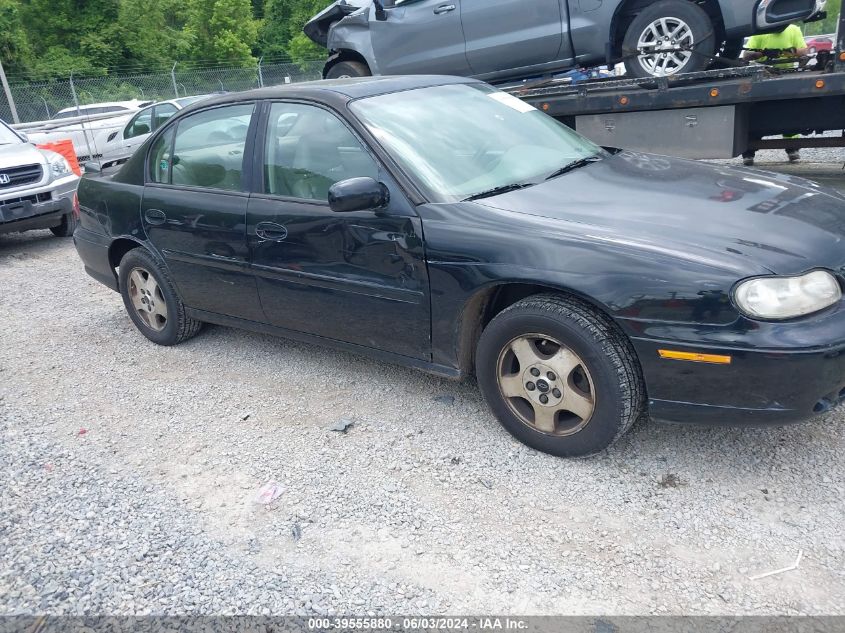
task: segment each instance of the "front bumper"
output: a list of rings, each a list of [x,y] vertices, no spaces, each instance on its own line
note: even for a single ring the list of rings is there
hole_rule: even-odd
[[[677,327],[679,336],[654,338],[631,337],[642,365],[649,397],[650,414],[653,418],[679,422],[738,425],[747,424],[780,424],[802,421],[828,411],[845,400],[845,310],[841,305],[817,316],[786,323],[754,323],[755,327],[739,334],[715,330],[709,333],[698,330],[699,338],[711,340],[694,343],[690,328]],[[658,354],[660,349],[730,356],[730,365],[665,359]],[[715,342],[715,338],[732,339],[728,344]],[[660,327],[662,334],[669,334],[673,328]]]
[[[65,215],[73,212],[73,197],[79,180],[74,176],[59,181],[48,187],[40,187],[28,190],[19,190],[12,193],[0,193],[0,234],[57,226]]]

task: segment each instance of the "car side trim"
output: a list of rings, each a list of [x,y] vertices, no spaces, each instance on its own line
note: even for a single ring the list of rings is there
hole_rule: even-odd
[[[307,286],[326,288],[336,291],[365,295],[403,303],[422,304],[426,296],[423,292],[415,290],[395,288],[359,280],[340,279],[318,274],[263,265],[252,264],[251,268],[256,275],[276,280],[283,276],[284,281]]]
[[[186,307],[186,312],[189,317],[205,322],[230,327],[238,328],[324,346],[367,356],[373,359],[419,370],[442,377],[454,380],[462,380],[466,375],[459,369],[414,358],[325,337],[314,335],[257,322],[194,309]]]

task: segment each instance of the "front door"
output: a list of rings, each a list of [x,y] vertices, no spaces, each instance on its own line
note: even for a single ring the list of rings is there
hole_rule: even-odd
[[[246,215],[249,196],[245,171],[252,162],[245,159],[255,103],[246,103],[204,110],[182,119],[154,141],[149,158],[148,177],[141,208],[143,224],[149,239],[164,258],[184,303],[191,308],[259,321],[262,317],[255,280],[249,268],[246,234]]]
[[[356,135],[333,113],[316,105],[300,103],[273,103],[267,108],[261,193],[255,193],[250,199],[248,213],[248,238],[265,318],[272,325],[425,360],[430,358],[429,306],[428,285],[420,221],[399,188],[383,171]],[[327,203],[329,187],[336,182],[363,175],[379,179],[391,189],[391,201],[387,209],[342,213],[332,212]]]
[[[376,20],[374,10],[369,25],[372,44],[380,73],[385,75],[406,74],[444,74],[467,76],[472,73],[465,54],[465,40],[461,22],[460,3],[465,0],[395,0],[385,3],[387,19],[383,21]]]
[[[563,29],[566,15],[562,15],[561,6],[566,7],[568,3],[555,0],[461,0],[461,15],[466,41],[466,56],[474,74],[483,74],[543,64],[571,57],[569,46],[565,44]]]

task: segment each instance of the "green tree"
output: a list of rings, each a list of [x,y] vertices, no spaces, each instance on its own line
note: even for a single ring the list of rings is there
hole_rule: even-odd
[[[252,52],[258,38],[259,22],[253,18],[251,0],[188,0],[188,16],[185,32],[191,43],[191,53],[194,59],[234,62],[246,62],[255,61]]]
[[[14,0],[0,0],[0,60],[9,74],[26,72],[29,68],[31,63],[31,49],[26,32],[23,25],[19,9],[19,3]]]
[[[175,61],[186,58],[190,49],[190,41],[184,30],[188,14],[183,0],[147,0],[142,3],[135,0],[121,0],[118,21],[123,51],[123,61],[144,68],[152,68],[167,67]]]
[[[329,5],[331,0],[266,0],[264,7],[264,22],[261,37],[262,54],[274,54],[278,51],[283,51],[294,60],[299,62],[324,58],[327,50],[315,44],[303,34],[302,29],[306,22]]]
[[[30,0],[18,4],[22,21],[25,26],[33,55],[32,71],[45,76],[66,76],[68,68],[80,74],[102,74],[107,67],[116,65],[122,61],[122,47],[119,40],[118,16],[119,0],[112,0]]]

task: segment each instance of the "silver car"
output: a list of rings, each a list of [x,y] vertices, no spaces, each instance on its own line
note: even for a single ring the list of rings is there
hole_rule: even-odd
[[[323,72],[326,78],[403,74],[449,74],[498,81],[547,74],[579,67],[624,61],[628,74],[638,77],[667,75],[704,70],[716,54],[738,55],[744,37],[755,33],[775,30],[793,21],[808,20],[819,14],[825,2],[815,0],[338,0],[307,23],[303,32],[315,42],[329,49],[330,55]]]
[[[159,127],[177,112],[191,104],[211,95],[196,95],[155,103],[138,111],[126,124],[111,132],[107,137],[101,149],[103,163],[120,162],[129,158],[136,149]]]
[[[37,148],[29,142],[26,136],[15,131],[0,120],[0,234],[37,229],[50,229],[56,236],[67,237],[72,235],[78,223],[79,210],[75,195],[79,180],[64,157],[55,152]]]

